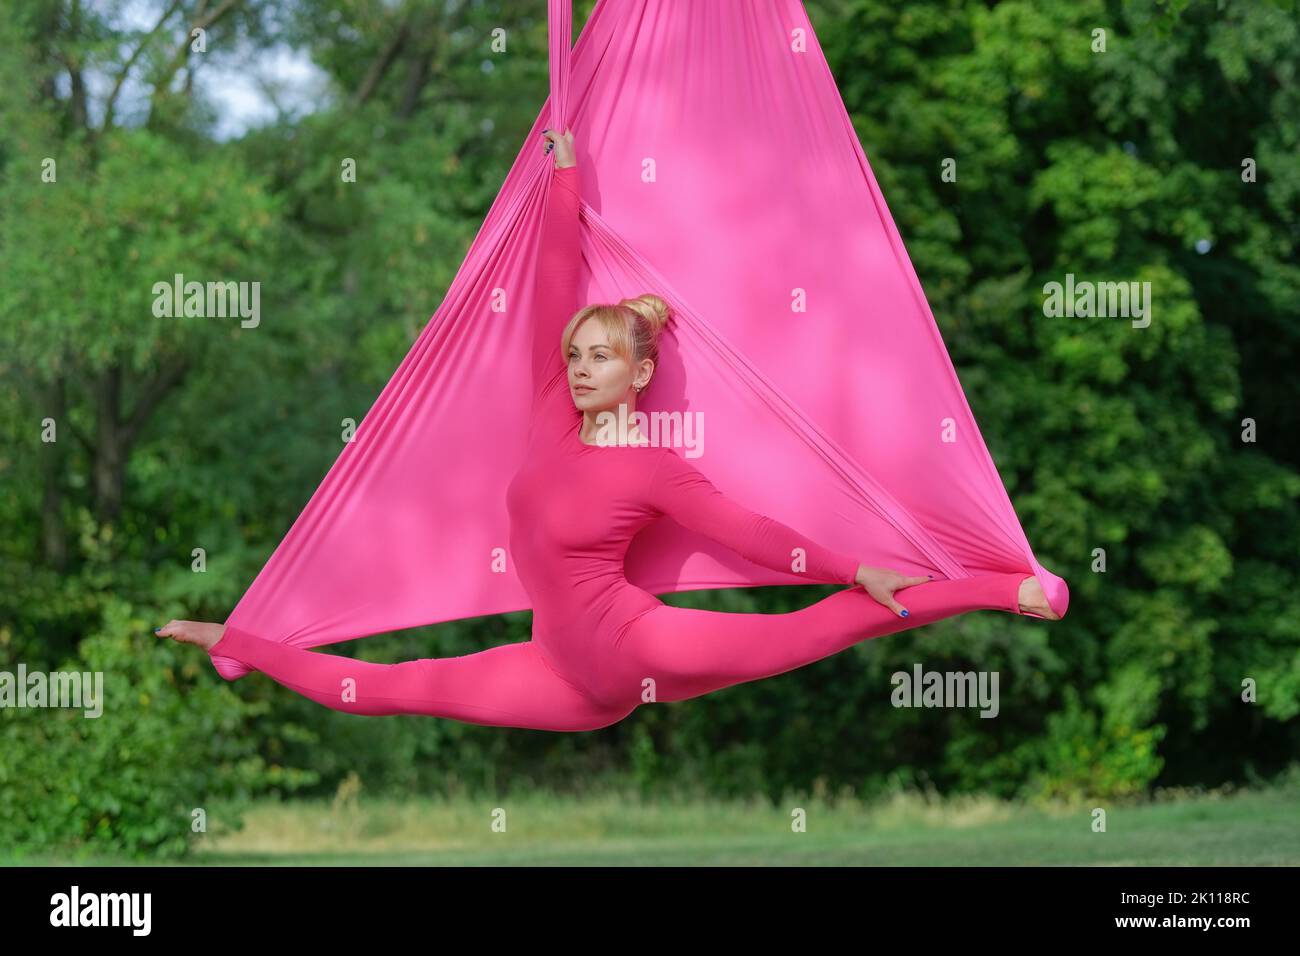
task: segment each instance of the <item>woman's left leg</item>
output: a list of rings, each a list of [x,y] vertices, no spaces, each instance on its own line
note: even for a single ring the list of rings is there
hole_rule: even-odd
[[[1019,614],[1019,585],[1030,573],[985,574],[958,580],[937,580],[899,590],[894,596],[909,612],[908,618],[899,617],[859,587],[839,591],[805,608],[781,614],[719,612],[666,605],[652,609],[634,621],[618,640],[612,656],[618,693],[637,696],[643,702],[684,700],[726,687],[780,674],[822,659],[863,641],[978,609],[1004,610]]]

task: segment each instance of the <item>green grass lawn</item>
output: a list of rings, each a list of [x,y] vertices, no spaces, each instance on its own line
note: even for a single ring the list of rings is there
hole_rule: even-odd
[[[987,798],[932,801],[909,795],[878,803],[805,801],[780,809],[742,803],[647,801],[621,795],[578,799],[526,794],[495,802],[490,799],[257,803],[246,810],[244,830],[220,833],[220,811],[211,813],[211,829],[192,859],[198,865],[669,865],[1300,865],[1297,791],[1288,788],[1205,795],[1165,794],[1144,804],[1105,803],[1107,833],[1092,832],[1092,804],[1037,809]],[[807,832],[791,831],[795,807],[806,809]],[[494,809],[504,809],[505,832],[493,832]],[[127,861],[97,857],[77,862],[119,865]],[[28,858],[27,864],[74,862],[68,859]]]

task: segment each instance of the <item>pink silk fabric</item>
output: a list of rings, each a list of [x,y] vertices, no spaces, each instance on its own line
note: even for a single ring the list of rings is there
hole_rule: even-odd
[[[306,648],[422,625],[529,608],[511,559],[505,491],[524,460],[530,417],[534,272],[553,159],[543,153],[542,128],[573,129],[581,177],[582,302],[609,302],[653,291],[674,309],[653,380],[637,411],[677,413],[693,423],[696,450],[678,450],[727,497],[868,565],[945,578],[1024,571],[1037,575],[1056,614],[1068,608],[1069,587],[1037,561],[969,407],[922,289],[800,0],[601,0],[571,50],[571,0],[550,0],[550,93],[446,296],[226,623],[252,634]],[[652,593],[807,582],[806,577],[761,567],[665,517],[636,536],[626,556],[627,581]],[[239,661],[214,655],[214,666],[228,680],[249,672]]]

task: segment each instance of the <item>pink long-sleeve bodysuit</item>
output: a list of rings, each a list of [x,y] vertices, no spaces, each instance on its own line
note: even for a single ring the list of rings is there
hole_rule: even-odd
[[[625,578],[623,560],[632,538],[648,523],[664,516],[726,545],[751,561],[777,570],[802,572],[810,582],[854,585],[858,560],[826,549],[786,526],[723,497],[706,477],[671,448],[651,445],[591,446],[580,438],[582,415],[573,402],[558,339],[575,310],[580,261],[578,167],[554,169],[538,266],[532,377],[537,386],[526,459],[506,491],[511,524],[510,554],[534,609],[532,639],[458,657],[380,664],[289,646],[229,626],[208,653],[230,657],[333,709],[364,715],[423,714],[479,724],[559,731],[592,731],[618,722],[643,703],[679,701],[798,668],[866,640],[975,609],[998,609],[1019,613],[1018,590],[1030,571],[929,582],[899,591],[895,597],[910,613],[901,618],[855,585],[797,611],[781,614],[730,613],[673,607]]]

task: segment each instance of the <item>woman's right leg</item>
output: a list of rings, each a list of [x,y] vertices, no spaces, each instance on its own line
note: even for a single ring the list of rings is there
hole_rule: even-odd
[[[859,587],[847,588],[804,608],[781,614],[722,612],[662,605],[637,618],[618,640],[613,655],[611,696],[621,694],[645,701],[668,702],[689,699],[719,689],[784,673],[830,656],[857,643],[978,609],[1004,610],[1019,614],[1019,584],[1031,574],[1027,572],[977,575],[969,578],[933,581],[899,590],[894,597],[910,612],[904,619],[879,603]]]
[[[277,682],[331,709],[367,716],[414,714],[447,718],[474,724],[558,731],[582,731],[602,728],[623,719],[629,711],[613,711],[596,703],[553,671],[530,641],[502,645],[460,657],[420,659],[393,664],[367,662],[270,641],[227,625],[221,638],[207,653],[229,657],[262,672]]]

